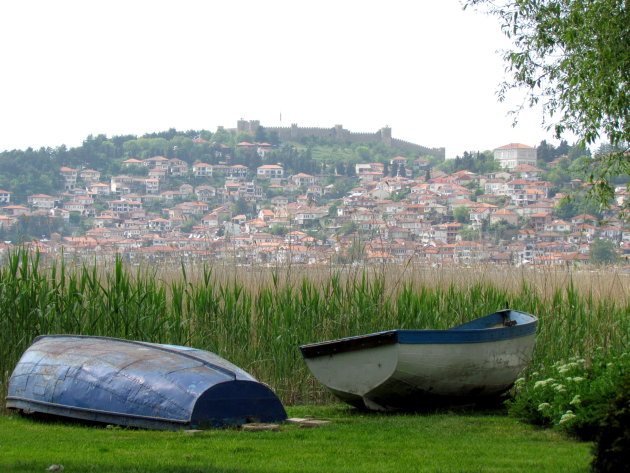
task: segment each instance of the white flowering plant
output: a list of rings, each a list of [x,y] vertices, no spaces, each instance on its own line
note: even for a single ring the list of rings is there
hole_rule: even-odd
[[[533,424],[558,428],[581,438],[591,440],[596,436],[600,422],[604,417],[610,404],[618,395],[622,385],[622,378],[630,373],[630,351],[619,354],[607,353],[604,349],[598,347],[590,357],[574,357],[567,360],[561,360],[550,366],[544,366],[530,372],[524,377],[517,380],[512,391],[513,397],[507,402],[509,413]]]

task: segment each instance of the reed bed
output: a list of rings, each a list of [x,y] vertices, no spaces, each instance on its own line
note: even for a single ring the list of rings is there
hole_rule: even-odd
[[[193,346],[214,352],[237,364],[271,386],[286,404],[326,403],[332,399],[310,375],[298,350],[300,344],[396,328],[445,328],[506,307],[536,314],[541,322],[532,368],[572,356],[588,357],[598,345],[617,353],[628,349],[630,302],[627,292],[629,274],[612,272],[540,271],[500,268],[433,268],[397,266],[304,269],[296,267],[273,268],[212,266],[166,268],[128,267],[118,258],[109,265],[95,264],[68,265],[62,261],[43,262],[38,255],[20,251],[9,255],[0,270],[0,380],[3,393],[14,365],[36,335],[58,333],[88,334]]]

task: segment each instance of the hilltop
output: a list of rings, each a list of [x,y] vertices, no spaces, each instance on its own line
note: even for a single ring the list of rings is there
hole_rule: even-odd
[[[251,263],[273,264],[279,262],[310,263],[366,261],[379,262],[413,261],[432,265],[486,262],[513,264],[580,264],[595,260],[613,261],[630,252],[630,231],[616,216],[627,194],[621,184],[610,210],[602,212],[580,196],[585,188],[584,170],[591,158],[587,150],[562,144],[556,148],[544,142],[537,148],[515,143],[490,151],[465,153],[456,159],[444,161],[443,148],[431,149],[392,138],[389,128],[373,134],[351,133],[339,125],[330,129],[291,128],[266,130],[256,122],[239,121],[237,128],[180,132],[173,130],[141,136],[88,136],[80,147],[0,152],[0,238],[9,246],[26,242],[50,254],[72,250],[75,254],[122,253],[128,258],[175,259],[183,257]],[[576,195],[572,202],[563,199],[569,192]]]

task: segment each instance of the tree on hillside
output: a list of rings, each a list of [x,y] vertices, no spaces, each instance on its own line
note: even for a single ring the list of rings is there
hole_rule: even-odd
[[[570,146],[566,140],[561,140],[557,147],[549,143],[543,139],[537,148],[537,160],[547,163],[563,156],[569,156],[569,158],[585,155],[591,156],[588,148],[586,148],[582,142],[575,143],[574,145]]]
[[[628,156],[630,137],[628,118],[630,111],[630,92],[628,87],[630,72],[630,19],[625,0],[513,0],[509,1],[481,0],[465,0],[465,7],[478,6],[501,19],[503,32],[512,40],[513,49],[504,53],[504,60],[511,77],[500,86],[499,99],[504,100],[511,89],[525,89],[528,106],[541,105],[546,119],[545,124],[560,138],[566,131],[577,135],[584,146],[604,137],[614,146],[622,146],[622,151],[598,156],[592,162],[589,177],[592,186],[589,195],[601,205],[608,205],[615,193],[610,181],[612,177],[630,173],[630,160]]]
[[[182,134],[175,129],[176,128],[170,128],[169,130],[160,132],[148,133],[144,134],[141,138],[152,139],[159,138],[167,140],[169,140],[176,136],[180,134]]]
[[[505,220],[501,220],[490,225],[488,229],[490,237],[494,237],[495,242],[497,243],[502,240],[509,239],[517,229],[518,227],[509,223]]]
[[[578,215],[585,214],[596,216],[598,218],[603,217],[597,205],[592,200],[584,198],[583,195],[578,194],[572,199],[562,199],[553,210],[553,215],[564,220],[568,220]]]
[[[276,146],[280,144],[280,140],[278,134],[278,132],[274,130],[271,130],[268,135],[268,139],[269,143],[275,146]]]
[[[249,216],[252,209],[251,205],[243,198],[239,197],[233,205],[232,207],[232,211],[234,215],[244,215]]]
[[[595,239],[590,247],[589,255],[589,259],[592,264],[600,265],[613,264],[619,260],[619,256],[616,252],[614,243],[607,239]]]
[[[266,142],[268,141],[268,137],[265,128],[261,126],[258,126],[255,133],[255,139],[257,143],[261,143]]]
[[[255,141],[254,138],[251,134],[244,132],[239,132],[236,137],[236,143],[247,142],[251,142]]]
[[[350,246],[347,251],[347,256],[348,262],[356,262],[361,261],[365,258],[366,254],[365,246],[358,237],[354,237],[352,241]]]
[[[554,155],[554,146],[546,142],[546,140],[542,140],[540,144],[538,145],[537,150],[537,160],[547,163],[553,160],[555,156]]]
[[[372,159],[372,154],[370,150],[367,146],[361,145],[363,146],[357,146],[355,150],[362,162],[368,162]]]
[[[59,174],[59,169],[64,163],[58,159],[57,150],[50,148],[41,148],[36,151],[30,148],[23,151],[15,150],[0,153],[0,188],[12,192],[12,202],[18,203],[26,202],[27,196],[35,193],[54,194],[58,188],[62,186],[62,181]]]
[[[462,228],[462,229],[458,231],[458,235],[460,235],[462,240],[467,241],[472,241],[479,240],[481,236],[479,231],[475,229],[470,226],[467,226]]]
[[[229,145],[233,143],[233,136],[227,131],[220,126],[212,136],[212,142],[216,144],[222,144]]]
[[[456,222],[461,223],[469,223],[469,219],[470,211],[469,209],[463,206],[457,206],[453,211],[453,215]]]
[[[590,158],[591,154],[590,150],[586,147],[585,147],[583,143],[577,143],[570,147],[568,154],[568,159],[573,160],[585,156]]]
[[[60,218],[52,217],[45,215],[22,215],[17,218],[16,224],[8,228],[0,227],[0,240],[5,241],[11,241],[13,244],[18,245],[29,241],[38,240],[41,238],[50,238],[51,234],[55,232],[62,233],[63,229],[63,223]]]
[[[462,157],[458,156],[454,159],[445,160],[436,166],[438,169],[450,174],[460,171],[465,170],[478,174],[482,174],[494,171],[499,170],[500,166],[498,161],[494,160],[493,154],[489,152],[471,152],[465,151]]]

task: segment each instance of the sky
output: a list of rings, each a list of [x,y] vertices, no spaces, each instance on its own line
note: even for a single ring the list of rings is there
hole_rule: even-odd
[[[496,93],[506,71],[500,52],[510,45],[500,30],[499,20],[460,6],[459,0],[329,0],[307,1],[285,0],[180,0],[174,1],[152,0],[24,0],[0,2],[0,150],[80,145],[88,135],[139,135],[175,128],[180,131],[236,127],[237,119],[259,120],[262,126],[332,127],[338,124],[353,132],[373,132],[390,125],[393,137],[429,147],[445,147],[447,158],[468,151],[487,150],[515,142],[535,146],[543,139],[554,142],[542,125],[540,110],[528,110],[520,114],[516,127],[509,112],[520,104],[517,96],[499,104]]]

